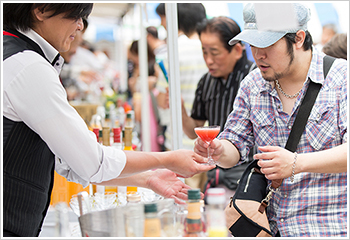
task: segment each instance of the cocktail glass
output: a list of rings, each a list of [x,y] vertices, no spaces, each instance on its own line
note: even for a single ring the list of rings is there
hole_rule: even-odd
[[[208,160],[207,164],[212,165],[216,164],[215,163],[215,162],[212,158],[211,154],[210,153],[210,145],[211,143],[216,137],[219,134],[220,130],[220,126],[214,125],[213,126],[209,126],[197,127],[194,129],[198,137],[199,137],[204,141],[209,144],[209,147],[207,148],[208,156]]]

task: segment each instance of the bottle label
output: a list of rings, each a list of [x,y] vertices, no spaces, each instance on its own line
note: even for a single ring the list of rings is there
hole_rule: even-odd
[[[153,219],[145,219],[144,232],[144,237],[160,237],[161,235],[161,224],[159,219],[155,218]]]
[[[201,217],[200,206],[201,208],[200,202],[196,202],[192,203],[188,203],[188,211],[187,218],[190,219],[200,219]]]

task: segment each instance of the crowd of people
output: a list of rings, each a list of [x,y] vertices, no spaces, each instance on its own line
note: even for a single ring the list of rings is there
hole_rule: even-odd
[[[183,134],[182,139],[183,149],[172,150],[172,134],[169,104],[169,80],[160,65],[159,60],[168,68],[167,39],[159,39],[157,26],[147,26],[148,78],[150,110],[151,152],[127,152],[98,144],[94,133],[89,130],[84,121],[69,103],[75,100],[102,103],[101,93],[107,89],[119,94],[118,70],[108,54],[98,50],[84,38],[93,4],[87,3],[60,4],[56,3],[4,3],[4,24],[3,63],[4,67],[3,128],[4,165],[3,236],[38,236],[49,205],[54,169],[69,180],[86,186],[90,183],[102,185],[131,185],[147,187],[164,196],[174,198],[178,204],[186,200],[188,188],[201,188],[205,200],[207,188],[224,187],[227,201],[234,193],[241,175],[248,164],[255,159],[268,180],[285,179],[278,192],[274,193],[267,211],[272,232],[275,236],[336,237],[347,235],[347,77],[347,34],[338,32],[332,24],[324,25],[321,43],[314,43],[307,24],[310,19],[310,10],[302,4],[293,4],[293,10],[297,12],[298,27],[281,31],[263,31],[258,28],[254,4],[246,4],[243,11],[245,26],[241,29],[234,19],[224,16],[208,18],[203,3],[177,3],[178,19],[178,47],[180,84]],[[323,84],[295,154],[284,147],[302,100],[311,81]],[[133,107],[136,124],[141,125],[142,98],[140,88],[138,39],[130,42],[127,53],[128,79],[127,102]],[[197,137],[194,128],[207,125],[220,125],[220,134],[209,146],[217,165],[206,165],[208,144]],[[325,54],[336,58],[327,76],[323,79],[323,58]],[[163,26],[166,30],[165,3],[161,3],[155,8]],[[254,61],[248,60],[247,49],[249,46]],[[176,177],[185,177],[184,183]]]

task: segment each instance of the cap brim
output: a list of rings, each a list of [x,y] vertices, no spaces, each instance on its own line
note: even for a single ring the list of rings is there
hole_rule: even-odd
[[[270,46],[282,38],[286,33],[287,32],[271,32],[267,31],[249,30],[244,30],[229,41],[229,45],[233,45],[239,41],[242,41],[247,43],[255,47],[260,48],[265,48]]]

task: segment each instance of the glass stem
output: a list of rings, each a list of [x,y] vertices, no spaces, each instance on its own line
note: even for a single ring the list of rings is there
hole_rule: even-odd
[[[210,142],[209,145],[207,149],[208,161],[211,159],[210,152]]]

